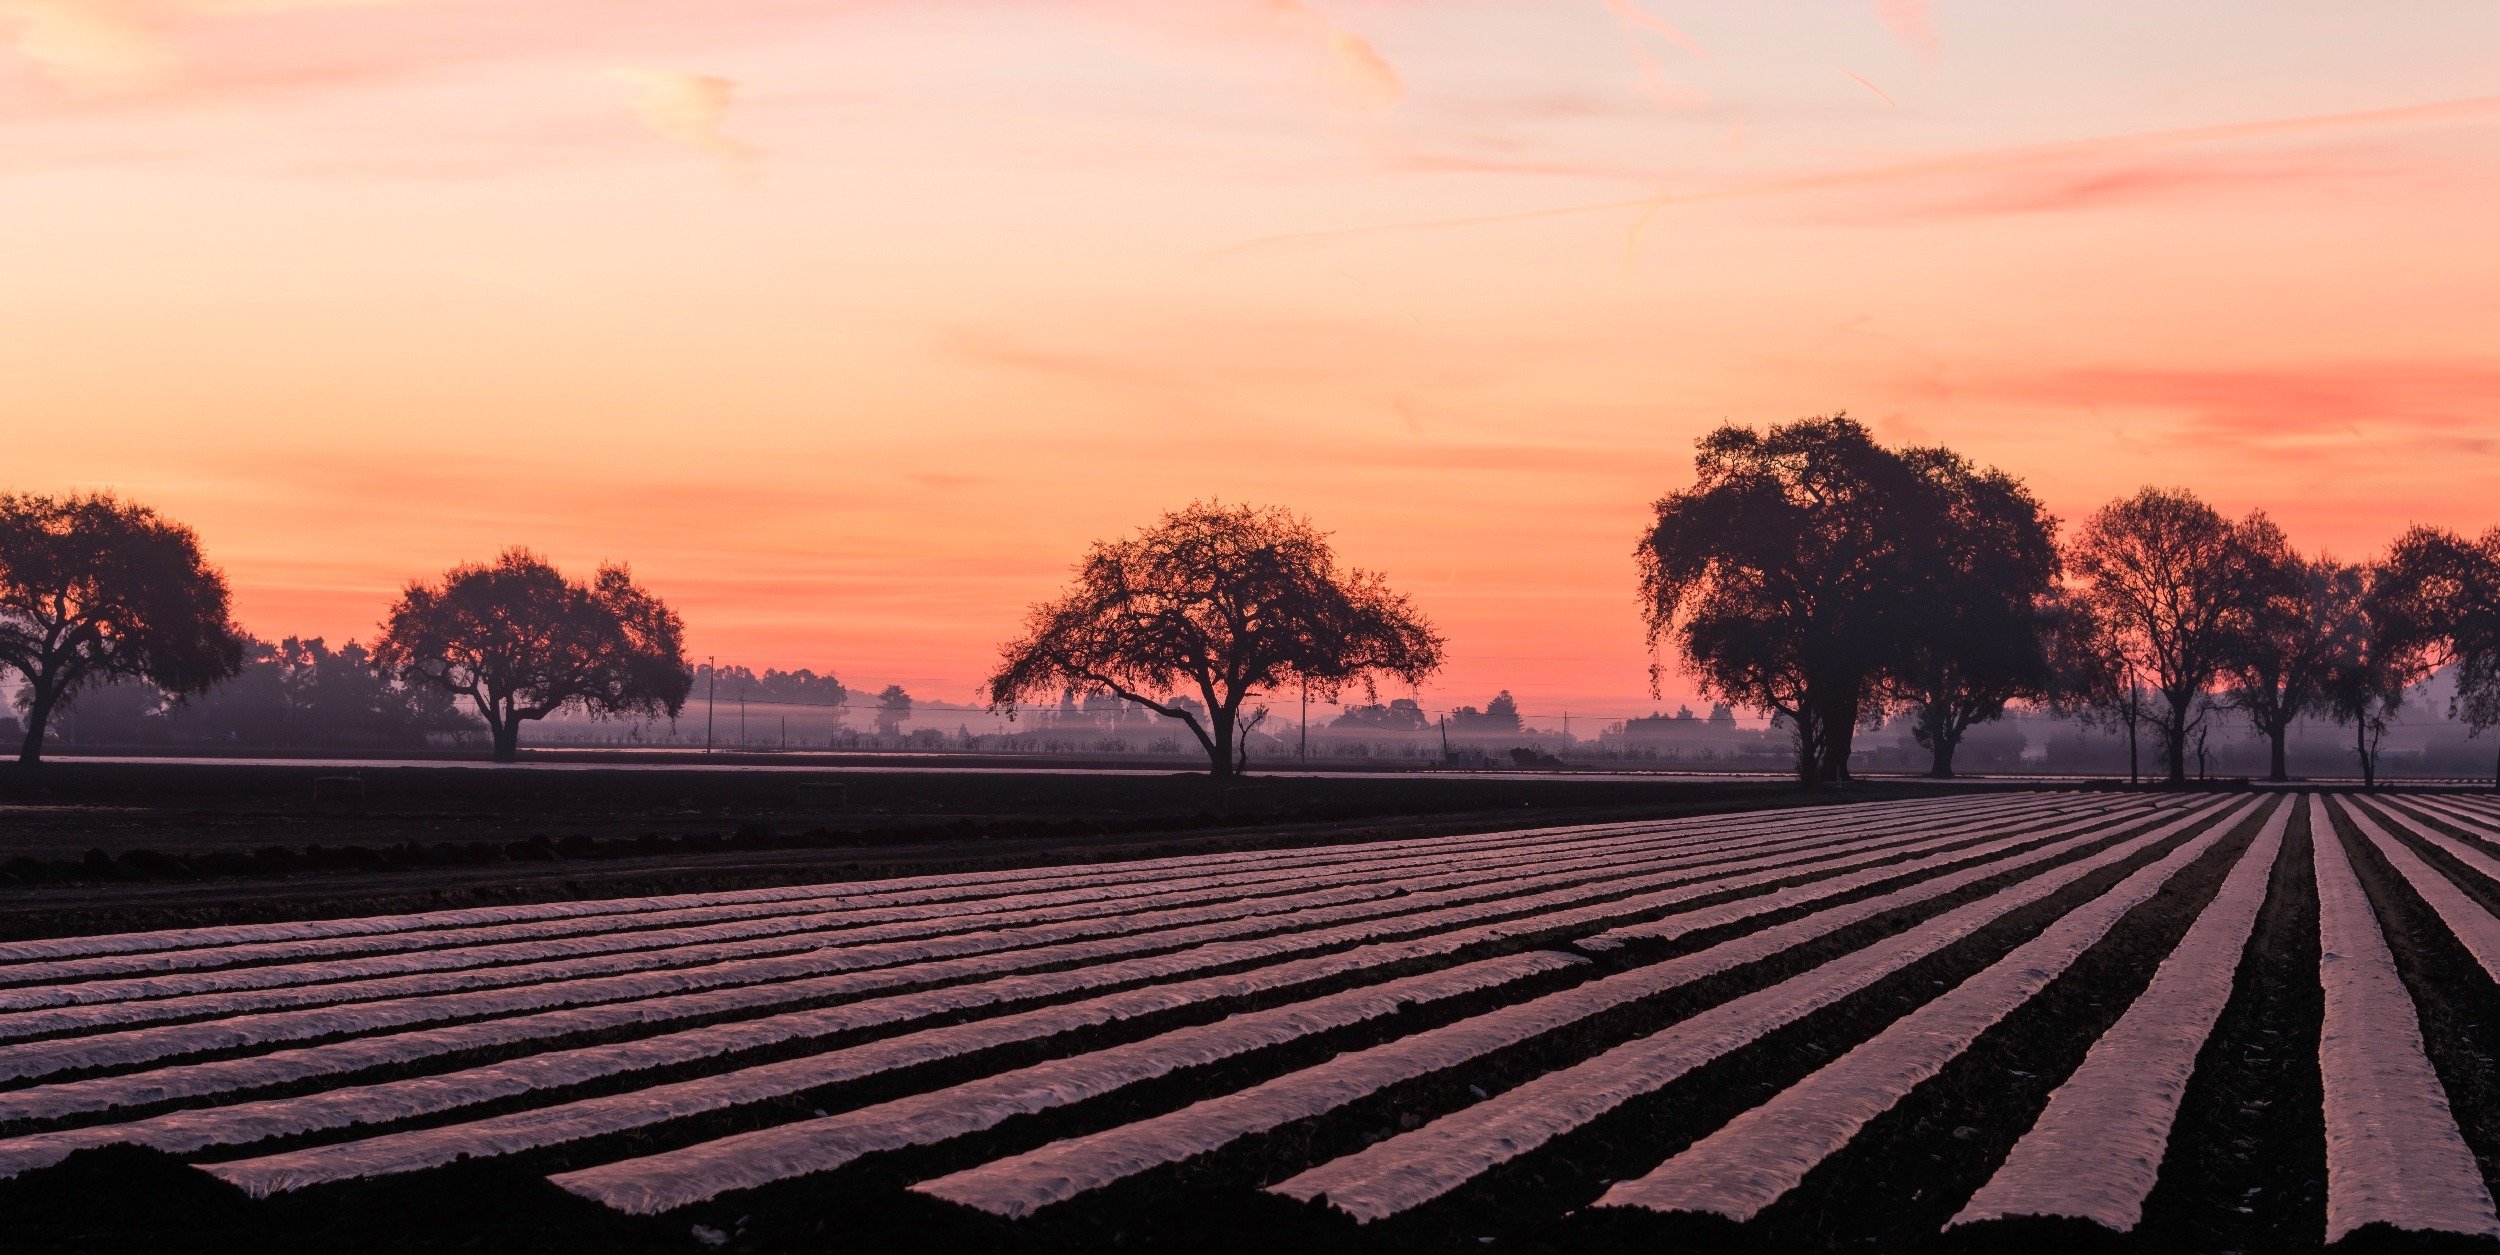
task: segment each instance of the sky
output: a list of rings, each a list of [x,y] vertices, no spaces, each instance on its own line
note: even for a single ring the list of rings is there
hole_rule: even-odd
[[[1311,516],[1348,564],[1384,571],[1450,640],[1428,706],[1515,692],[1534,722],[1620,716],[1693,698],[1672,674],[1653,698],[1631,554],[1655,498],[1690,483],[1692,440],[1712,427],[1849,411],[1891,441],[1947,444],[2020,475],[2067,521],[2148,483],[2189,487],[2233,514],[2262,506],[2305,548],[2365,557],[2411,521],[2478,531],[2500,521],[2500,6],[2475,2],[1809,0],[0,0],[0,487],[119,491],[195,526],[255,633],[366,637],[404,582],[522,543],[577,571],[620,560],[682,611],[695,654],[904,684],[927,699],[967,700],[1030,604],[1056,592],[1086,547],[1196,498],[1283,504]]]

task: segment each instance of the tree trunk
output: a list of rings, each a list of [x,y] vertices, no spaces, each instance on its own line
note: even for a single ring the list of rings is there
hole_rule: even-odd
[[[2164,730],[2168,760],[2167,771],[2168,782],[2173,785],[2182,785],[2186,782],[2185,759],[2187,748],[2187,710],[2193,699],[2192,695],[2186,702],[2172,700],[2171,705],[2172,718],[2167,723]]]
[[[516,761],[518,732],[522,721],[516,717],[507,716],[501,719],[490,721],[493,745],[492,754],[493,761],[507,763]]]
[[[2139,725],[2140,716],[2127,719],[2129,759],[2129,774],[2131,786],[2140,783]]]
[[[32,695],[25,706],[25,740],[17,743],[17,762],[30,768],[37,763],[42,763],[42,734],[53,719],[53,710],[60,708],[60,689],[27,681],[27,691]]]
[[[2363,784],[2365,791],[2374,788],[2374,757],[2370,752],[2367,739],[2367,717],[2355,719],[2356,735],[2356,753],[2363,777]]]
[[[1854,724],[1853,720],[1845,724],[1834,723],[1838,730],[1827,730],[1823,738],[1823,765],[1820,775],[1825,782],[1837,786],[1849,783],[1848,762],[1853,740]]]
[[[1234,738],[1237,710],[1217,705],[1209,711],[1210,728],[1207,747],[1210,754],[1210,774],[1212,778],[1230,778],[1236,776]]]
[[[1796,742],[1796,771],[1800,788],[1811,790],[1820,783],[1821,749],[1812,730],[1816,717],[1807,703],[1800,702],[1793,730]]]
[[[40,762],[48,722],[57,702],[57,694],[41,686],[30,686],[33,695],[26,713],[25,730],[18,761],[23,765],[33,765]]]
[[[2269,780],[2273,782],[2284,782],[2288,780],[2286,746],[2288,725],[2280,725],[2270,729],[2270,769]]]
[[[1848,761],[1859,711],[1859,701],[1853,693],[1847,700],[1834,699],[1822,713],[1820,740],[1823,760],[1820,774],[1823,780],[1834,785],[1846,784],[1849,779]]]
[[[1948,736],[1940,726],[1931,732],[1931,746],[1932,762],[1929,774],[1930,778],[1947,779],[1954,777],[1954,757],[1959,738]]]

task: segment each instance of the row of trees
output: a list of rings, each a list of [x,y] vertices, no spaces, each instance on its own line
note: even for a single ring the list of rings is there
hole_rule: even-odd
[[[2364,779],[2374,778],[2378,743],[2408,690],[2441,664],[2457,667],[2456,715],[2478,732],[2500,721],[2500,529],[2477,541],[2417,526],[2370,564],[2300,555],[2262,511],[2233,521],[2185,491],[2150,488],[2100,508],[2069,539],[2019,480],[1942,448],[1883,448],[1861,424],[1836,415],[1757,430],[1727,425],[1700,440],[1695,486],[1662,499],[1638,551],[1649,633],[1718,697],[1768,714],[1795,735],[1797,776],[1808,785],[1846,780],[1853,731],[1906,710],[1938,776],[1951,775],[1955,749],[1971,729],[2025,700],[2085,715],[2125,731],[2156,735],[2170,780],[2183,781],[2198,728],[2218,711],[2235,711],[2271,742],[2272,776],[2285,776],[2284,737],[2298,718],[2322,715],[2350,727]]]
[[[207,691],[172,701],[151,684],[129,678],[90,683],[78,691],[73,705],[55,711],[46,731],[109,744],[204,744],[249,747],[293,747],[311,745],[381,751],[423,748],[438,738],[475,734],[478,723],[459,709],[451,695],[438,689],[400,684],[375,668],[370,652],[354,640],[333,649],[324,638],[287,638],[275,643],[244,637],[240,670]]]
[[[144,685],[176,703],[204,696],[260,661],[282,715],[390,703],[412,718],[425,718],[452,697],[466,698],[487,729],[499,761],[514,757],[521,724],[570,708],[598,715],[677,714],[692,679],[679,616],[618,566],[603,567],[590,582],[572,581],[524,549],[509,550],[492,563],[458,566],[436,581],[411,582],[391,609],[368,655],[291,641],[275,650],[246,636],[231,620],[229,591],[190,529],[106,493],[58,497],[0,494],[0,666],[21,677],[22,763],[38,761],[52,717],[85,690],[124,681]],[[376,680],[439,697],[383,696],[345,674],[367,668]]]
[[[2350,726],[2365,775],[2391,712],[2434,666],[2455,667],[2454,714],[2478,732],[2500,721],[2500,529],[2477,540],[2417,527],[2367,565],[2299,555],[2262,512],[2232,521],[2187,493],[2153,488],[2101,508],[2069,539],[2020,480],[1940,447],[1886,448],[1845,415],[1756,429],[1727,425],[1700,440],[1694,486],[1662,499],[1636,553],[1651,638],[1724,703],[1764,713],[1794,738],[1797,777],[1808,785],[1846,780],[1854,734],[1905,712],[1940,776],[1969,732],[2025,701],[2158,735],[2171,780],[2184,780],[2194,734],[2217,710],[2235,710],[2272,741],[2278,778],[2290,724],[2319,713]],[[85,688],[130,679],[180,702],[253,667],[268,671],[281,713],[401,703],[409,719],[439,718],[447,701],[464,697],[507,760],[525,723],[569,709],[598,716],[677,715],[698,676],[771,698],[845,706],[850,692],[829,675],[692,668],[678,615],[617,565],[575,582],[524,549],[406,586],[369,650],[252,642],[230,623],[227,588],[189,530],[112,496],[0,496],[0,665],[23,676],[24,760],[38,757],[50,716]],[[1131,537],[1094,546],[1063,596],[1034,607],[987,684],[989,701],[1012,716],[1021,702],[1119,700],[1186,727],[1219,777],[1241,771],[1268,697],[1293,693],[1332,702],[1352,688],[1375,700],[1340,718],[1354,727],[1415,728],[1424,713],[1412,701],[1375,702],[1380,680],[1419,684],[1441,666],[1444,641],[1377,572],[1340,569],[1323,533],[1284,510],[1195,502]],[[1518,708],[1507,692],[1452,716],[1462,730],[1517,729]],[[874,704],[880,730],[900,729],[912,699],[892,686]]]

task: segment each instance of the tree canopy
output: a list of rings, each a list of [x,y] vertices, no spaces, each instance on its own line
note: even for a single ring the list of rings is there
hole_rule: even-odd
[[[2061,571],[2055,521],[2021,481],[1943,448],[1918,448],[1903,453],[1929,493],[1927,530],[1911,553],[1915,584],[1886,678],[1891,697],[1913,713],[1912,735],[1931,755],[1931,776],[1951,776],[1955,751],[1972,727],[2000,718],[2012,701],[2046,697],[2052,677],[2044,619]]]
[[[875,722],[878,734],[884,736],[900,736],[903,723],[909,719],[915,702],[901,685],[888,685],[878,696],[878,703],[875,713]]]
[[[2152,705],[2149,718],[2163,737],[2168,778],[2175,784],[2185,781],[2189,740],[2211,691],[2246,633],[2254,585],[2249,537],[2264,516],[2237,525],[2193,495],[2179,490],[2148,488],[2096,511],[2074,540],[2066,561],[2081,581],[2080,593],[2107,634],[2119,668],[2151,689],[2161,699]]]
[[[2327,645],[2319,706],[2338,723],[2353,728],[2355,757],[2366,787],[2375,786],[2380,745],[2392,714],[2402,706],[2409,688],[2428,674],[2429,647],[2410,627],[2396,589],[2385,578],[2387,568],[2331,567],[2317,609]]]
[[[373,650],[376,666],[410,684],[430,685],[471,699],[491,735],[497,761],[515,758],[520,724],[570,708],[596,716],[642,713],[675,716],[691,687],[692,670],[684,653],[682,621],[662,600],[635,584],[625,567],[604,565],[590,583],[572,581],[526,549],[513,548],[492,563],[456,566],[437,583],[412,582],[392,608]]]
[[[2444,663],[2453,667],[2454,692],[2449,713],[2478,734],[2500,724],[2500,526],[2472,540],[2443,529],[2417,525],[2401,536],[2391,548],[2375,584],[2376,602],[2386,630],[2398,643],[2420,652],[2425,664]],[[2500,767],[2493,780],[2500,787]]]
[[[192,530],[106,493],[59,497],[0,494],[0,664],[24,676],[22,763],[39,761],[48,719],[89,684],[120,679],[138,680],[175,699],[204,691],[242,667],[243,640],[229,619],[229,594],[222,574],[207,562]]]
[[[2327,712],[2327,683],[2335,662],[2336,625],[2358,593],[2361,570],[2329,559],[2308,559],[2295,552],[2280,529],[2260,513],[2241,525],[2239,537],[2247,567],[2246,604],[2224,666],[2224,703],[2242,712],[2269,743],[2269,780],[2282,781],[2288,778],[2286,742],[2289,728],[2300,716]]]
[[[1889,450],[1844,414],[1770,427],[1723,426],[1699,440],[1694,486],[1655,503],[1656,519],[1637,550],[1651,645],[1672,647],[1712,696],[1769,714],[1796,737],[1798,777],[1805,783],[1845,781],[1854,731],[1892,699],[1920,707],[1923,732],[1943,770],[1964,730],[2045,683],[2035,619],[2057,568],[2052,523],[2018,481],[1941,449]]]
[[[1011,711],[1020,701],[1055,699],[1064,689],[1109,693],[1187,725],[1219,777],[1236,774],[1247,759],[1243,741],[1263,710],[1244,706],[1283,687],[1307,685],[1312,695],[1331,701],[1351,685],[1371,694],[1379,677],[1419,683],[1440,666],[1442,641],[1423,617],[1376,572],[1339,569],[1327,538],[1306,520],[1281,509],[1200,502],[1170,513],[1130,538],[1096,544],[1079,565],[1073,585],[1058,599],[1031,608],[1022,637],[1006,646],[986,689],[993,707]],[[1178,690],[1195,695],[1205,716],[1169,699]]]

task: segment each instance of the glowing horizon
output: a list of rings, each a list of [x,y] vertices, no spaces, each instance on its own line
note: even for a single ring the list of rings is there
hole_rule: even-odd
[[[0,351],[19,491],[112,488],[197,527],[255,633],[367,637],[401,583],[523,543],[577,573],[621,560],[683,612],[698,657],[824,671],[963,702],[1031,603],[1054,593],[1085,548],[1198,497],[1286,504],[1335,534],[1342,562],[1385,571],[1450,638],[1451,662],[1427,704],[1477,704],[1506,687],[1528,712],[1611,718],[1697,699],[1679,682],[1650,700],[1631,555],[1652,499],[1689,482],[1691,440],[1712,426],[1849,410],[1893,442],[1942,442],[2022,476],[2068,521],[2146,483],[2188,486],[2231,514],[2264,507],[2303,549],[2365,557],[2414,521],[2478,532],[2491,525],[2500,397],[2500,260],[2486,244],[2500,169],[2500,9],[2428,2],[2394,17],[2321,4],[2023,6],[1888,0],[1733,7],[1669,1],[939,0],[0,0],[0,163],[13,185]]]

